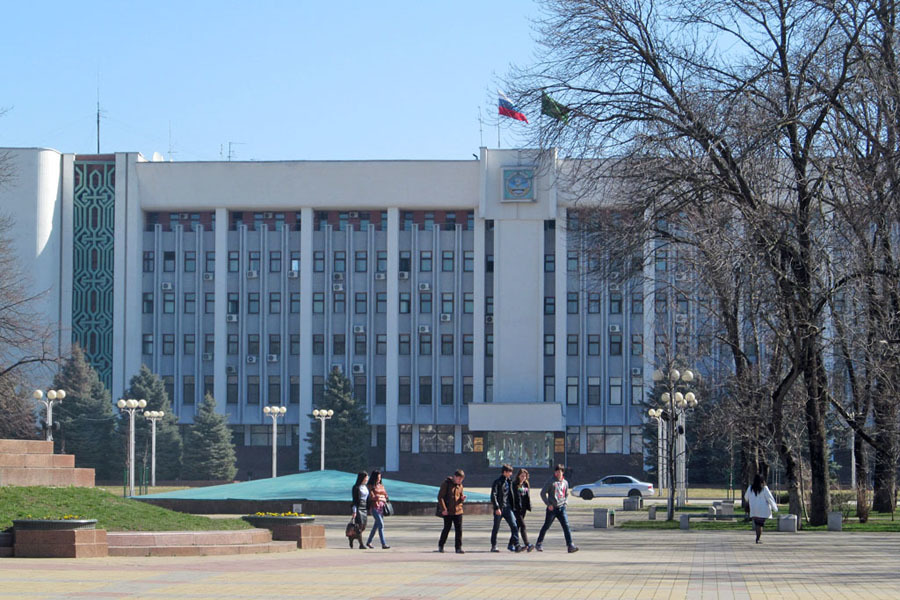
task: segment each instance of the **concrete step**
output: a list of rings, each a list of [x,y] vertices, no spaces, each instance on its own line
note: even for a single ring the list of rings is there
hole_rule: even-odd
[[[78,468],[30,467],[0,467],[0,485],[33,486],[58,486],[93,487],[95,476],[94,469]]]
[[[108,546],[109,556],[145,557],[154,556],[202,556],[271,553],[283,553],[297,550],[297,543],[288,541],[273,541],[267,543],[247,544],[207,545],[173,546]]]
[[[108,532],[109,556],[178,556],[227,555],[257,553],[289,552],[298,549],[295,541],[272,541],[271,531],[265,529],[246,529],[248,530],[210,531],[138,532]]]
[[[35,467],[44,468],[74,468],[75,464],[75,455],[38,454],[10,454],[0,454],[0,467],[8,467],[31,468]]]
[[[53,442],[42,440],[22,440],[0,439],[0,455],[5,454],[53,454]]]

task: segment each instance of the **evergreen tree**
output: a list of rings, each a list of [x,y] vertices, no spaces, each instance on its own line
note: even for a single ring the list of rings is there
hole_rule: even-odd
[[[354,398],[351,381],[338,370],[333,370],[326,381],[322,402],[314,408],[334,411],[334,416],[326,423],[325,448],[325,468],[357,473],[368,468],[367,460],[370,432],[365,406]],[[306,438],[309,450],[306,456],[307,468],[316,469],[320,462],[320,423],[313,419],[313,424]],[[314,419],[310,413],[309,418]]]
[[[21,391],[29,389],[18,373],[12,373],[0,379],[0,439],[35,439],[39,433],[36,416],[36,407],[30,393],[25,393]]]
[[[52,388],[65,390],[66,398],[53,406],[54,423],[59,425],[54,435],[55,452],[74,454],[76,467],[94,468],[97,479],[112,479],[117,477],[117,468],[115,462],[117,440],[115,433],[116,416],[110,398],[110,394],[96,372],[87,361],[80,346],[75,342],[69,357],[54,379]]]
[[[156,468],[157,480],[167,480],[178,479],[181,475],[183,444],[178,425],[178,417],[173,413],[163,380],[143,364],[139,372],[131,379],[129,388],[122,397],[129,399],[145,399],[147,403],[145,410],[163,411],[166,415],[156,423]],[[135,453],[136,469],[149,465],[151,448],[150,431],[150,423],[137,412],[135,418]],[[127,463],[127,440],[129,423],[125,413],[119,424],[124,437],[125,459],[121,464]]]
[[[232,480],[236,473],[236,457],[231,434],[227,424],[227,415],[216,413],[216,400],[208,393],[195,414],[193,423],[187,431],[184,442],[184,456],[182,474],[183,478],[193,480]]]

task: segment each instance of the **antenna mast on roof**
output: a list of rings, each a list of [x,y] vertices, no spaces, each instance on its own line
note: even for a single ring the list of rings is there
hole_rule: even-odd
[[[100,154],[100,121],[101,117],[100,100],[100,76],[98,70],[97,81],[97,100],[96,123],[96,134],[97,148],[96,150],[97,154]]]

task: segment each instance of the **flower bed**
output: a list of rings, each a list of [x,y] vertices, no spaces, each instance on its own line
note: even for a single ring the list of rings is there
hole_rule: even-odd
[[[70,530],[95,529],[97,519],[85,519],[73,516],[64,516],[63,518],[57,519],[48,518],[38,519],[30,518],[13,520],[13,526],[15,530],[25,531]]]
[[[308,524],[314,522],[315,518],[313,515],[309,515],[294,513],[260,513],[252,515],[246,515],[241,518],[255,527],[260,528],[272,529],[277,526],[285,525]]]

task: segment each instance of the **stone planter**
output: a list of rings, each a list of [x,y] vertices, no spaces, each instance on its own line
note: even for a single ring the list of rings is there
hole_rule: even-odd
[[[97,519],[18,519],[13,521],[14,530],[19,531],[48,531],[71,530],[94,530],[97,522]]]
[[[246,515],[241,518],[257,528],[272,529],[276,527],[287,525],[294,525],[309,524],[314,522],[315,517],[311,516],[266,516]]]

